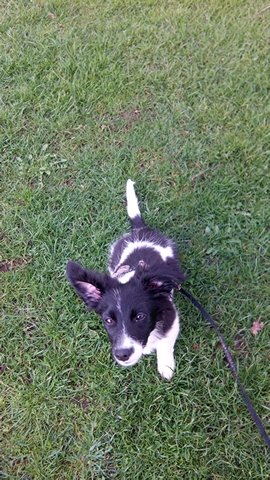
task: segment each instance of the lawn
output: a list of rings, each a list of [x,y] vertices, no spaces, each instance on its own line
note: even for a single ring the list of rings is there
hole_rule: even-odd
[[[129,227],[124,202],[125,181],[129,178],[135,179],[145,221],[176,239],[188,279],[186,284],[218,321],[236,359],[242,381],[269,431],[270,389],[269,317],[267,279],[267,247],[269,243],[269,178],[267,168],[270,141],[269,124],[270,105],[269,32],[270,11],[262,0],[213,0],[199,1],[117,0],[5,0],[0,4],[0,124],[1,198],[0,255],[1,307],[0,362],[1,478],[28,480],[182,480],[269,479],[269,456],[234,383],[215,334],[187,301],[179,296],[177,303],[182,315],[182,332],[176,347],[177,370],[171,383],[160,380],[153,356],[146,357],[135,367],[125,370],[113,364],[107,337],[96,314],[88,314],[66,281],[64,268],[69,258],[96,269],[105,269],[109,243]],[[259,319],[265,327],[256,337],[251,334],[252,323]]]

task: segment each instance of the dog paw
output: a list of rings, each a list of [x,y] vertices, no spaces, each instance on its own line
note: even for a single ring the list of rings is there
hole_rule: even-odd
[[[174,372],[175,366],[175,362],[173,358],[171,359],[165,363],[159,363],[158,366],[158,372],[160,373],[161,377],[167,380],[171,380],[172,377]]]

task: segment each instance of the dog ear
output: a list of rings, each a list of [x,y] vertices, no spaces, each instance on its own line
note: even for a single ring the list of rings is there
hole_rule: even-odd
[[[150,271],[140,274],[140,280],[142,283],[145,290],[153,293],[154,294],[169,294],[174,288],[178,288],[181,284],[186,278],[186,275],[183,273],[175,262],[167,262],[158,272]]]
[[[107,280],[107,276],[104,274],[89,270],[82,267],[77,263],[72,261],[69,261],[66,268],[66,274],[69,281],[75,290],[77,294],[81,297],[89,309],[93,309],[96,310],[104,292],[105,292]]]
[[[163,275],[154,276],[148,275],[146,276],[145,276],[141,279],[143,286],[145,290],[154,294],[170,293],[173,289],[178,287],[178,284],[173,279],[166,276],[161,276]]]

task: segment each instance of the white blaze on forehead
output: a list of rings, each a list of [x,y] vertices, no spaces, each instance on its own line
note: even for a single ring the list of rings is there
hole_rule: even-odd
[[[129,348],[133,347],[134,342],[136,341],[132,339],[132,338],[127,335],[125,330],[124,328],[124,333],[122,337],[121,342],[120,341],[119,347],[124,348]]]
[[[136,217],[136,216],[140,216],[140,212],[139,208],[138,201],[134,188],[134,183],[130,178],[127,182],[126,187],[127,211],[128,215],[131,219],[132,219]]]
[[[119,312],[121,312],[121,310],[120,293],[118,289],[114,289],[113,292],[114,297],[116,301],[116,306]]]

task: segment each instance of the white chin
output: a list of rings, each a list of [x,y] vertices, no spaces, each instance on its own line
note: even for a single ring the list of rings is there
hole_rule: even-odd
[[[138,362],[142,356],[143,352],[143,348],[142,344],[129,337],[125,337],[122,342],[118,344],[118,348],[132,348],[133,352],[130,357],[126,361],[122,361],[118,359],[113,355],[116,362],[120,365],[124,367],[130,367],[138,363]]]
[[[121,361],[114,357],[115,361],[121,366],[126,367],[131,367],[138,363],[139,359],[140,361],[141,355],[139,358],[132,360],[134,359],[130,359],[126,361]]]

